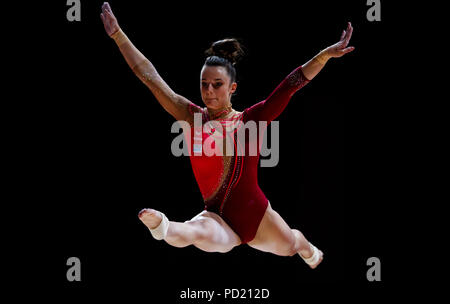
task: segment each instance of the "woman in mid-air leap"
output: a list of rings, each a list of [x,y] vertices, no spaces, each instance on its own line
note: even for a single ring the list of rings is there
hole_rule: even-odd
[[[290,228],[280,215],[272,209],[270,203],[259,187],[257,179],[257,171],[259,156],[259,148],[256,156],[224,153],[223,155],[205,155],[199,146],[195,147],[195,140],[212,140],[213,144],[226,149],[219,131],[209,125],[214,121],[223,126],[227,131],[236,134],[234,126],[254,120],[258,126],[261,121],[271,122],[283,111],[293,94],[316,76],[330,58],[336,58],[352,51],[355,47],[347,47],[353,31],[350,22],[341,35],[340,41],[322,50],[313,58],[290,73],[266,99],[240,112],[233,109],[231,105],[231,96],[237,89],[235,63],[243,53],[239,42],[235,39],[226,39],[215,42],[206,53],[208,55],[202,68],[200,78],[201,97],[206,107],[202,108],[174,92],[159,75],[152,64],[130,41],[121,29],[108,3],[104,2],[101,17],[107,34],[114,39],[127,63],[141,81],[149,88],[163,108],[178,121],[186,121],[193,128],[186,135],[194,144],[188,144],[193,171],[205,202],[205,210],[188,221],[182,222],[169,221],[162,212],[151,209],[144,209],[139,214],[139,218],[149,229],[153,237],[159,240],[163,239],[169,244],[176,247],[183,247],[191,245],[208,252],[227,252],[236,246],[246,243],[253,248],[283,256],[291,256],[297,253],[311,268],[315,268],[323,259],[323,253],[308,241],[299,230]],[[241,146],[247,149],[252,139],[241,142],[232,134],[234,148]],[[201,132],[194,129],[194,115],[201,118]]]

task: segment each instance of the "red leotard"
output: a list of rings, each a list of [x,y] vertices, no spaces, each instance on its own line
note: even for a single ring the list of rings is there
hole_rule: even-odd
[[[242,243],[247,243],[255,237],[258,228],[268,205],[268,201],[258,184],[257,171],[261,141],[260,137],[256,156],[250,155],[248,146],[252,139],[246,135],[244,143],[240,142],[237,136],[236,127],[232,135],[235,152],[230,156],[212,155],[208,156],[198,151],[194,152],[192,143],[198,142],[200,136],[204,143],[209,137],[214,136],[211,146],[213,149],[217,139],[214,128],[208,125],[210,121],[207,109],[203,109],[192,103],[188,106],[191,114],[202,113],[202,132],[191,126],[190,140],[187,140],[193,170],[205,203],[205,210],[211,211],[220,215],[241,239]],[[290,73],[266,99],[229,118],[216,120],[224,127],[238,126],[249,121],[255,121],[258,128],[258,134],[264,134],[259,131],[259,121],[266,121],[267,125],[283,111],[293,94],[310,81],[303,75],[301,66]],[[239,155],[237,147],[246,148],[245,155]]]

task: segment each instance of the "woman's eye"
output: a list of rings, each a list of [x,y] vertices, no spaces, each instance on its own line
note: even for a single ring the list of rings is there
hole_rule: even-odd
[[[217,83],[213,84],[213,87],[216,89],[223,85],[223,83]],[[208,88],[209,84],[208,86],[208,83],[202,83],[202,87],[204,88]]]

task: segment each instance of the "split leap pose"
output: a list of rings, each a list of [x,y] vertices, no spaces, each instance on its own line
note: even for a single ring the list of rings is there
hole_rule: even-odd
[[[315,268],[323,259],[323,253],[308,241],[299,230],[290,228],[280,215],[273,209],[258,184],[257,171],[259,156],[259,146],[257,156],[229,154],[207,156],[201,153],[201,146],[195,147],[195,140],[205,140],[212,137],[215,145],[221,145],[220,136],[217,136],[215,128],[201,128],[201,131],[194,130],[194,115],[200,116],[202,126],[210,125],[212,121],[220,123],[226,128],[239,122],[244,123],[253,121],[261,128],[258,122],[265,121],[269,123],[283,111],[293,94],[316,76],[330,58],[336,58],[352,51],[355,47],[347,47],[353,31],[350,22],[341,35],[339,42],[324,49],[308,62],[292,71],[275,89],[268,98],[240,112],[233,109],[231,105],[231,96],[237,89],[235,64],[243,52],[237,39],[226,39],[215,42],[206,53],[207,57],[201,71],[200,84],[201,96],[206,107],[202,108],[174,92],[159,75],[153,65],[130,41],[121,29],[108,3],[104,2],[101,17],[107,34],[114,39],[127,63],[136,75],[151,91],[163,108],[177,120],[189,122],[192,132],[185,132],[193,144],[188,144],[192,167],[205,203],[205,209],[190,220],[183,222],[169,221],[162,212],[152,209],[144,209],[139,214],[139,218],[149,229],[153,237],[159,240],[163,239],[169,244],[176,247],[183,247],[191,245],[208,252],[227,252],[236,246],[245,243],[256,249],[282,256],[291,256],[297,253],[311,268]],[[234,137],[234,147],[241,146],[247,149],[252,139],[241,142]]]

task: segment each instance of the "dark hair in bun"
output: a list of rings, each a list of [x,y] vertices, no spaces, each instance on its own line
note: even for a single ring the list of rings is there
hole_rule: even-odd
[[[220,40],[213,43],[209,49],[204,52],[208,56],[205,61],[205,66],[221,66],[225,67],[230,77],[231,83],[235,81],[236,77],[236,71],[234,66],[241,58],[244,54],[243,48],[237,39],[233,38],[229,38]]]

